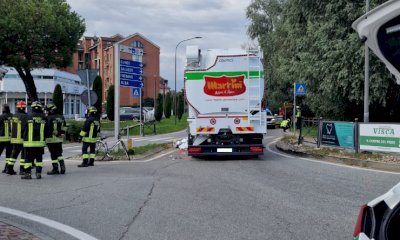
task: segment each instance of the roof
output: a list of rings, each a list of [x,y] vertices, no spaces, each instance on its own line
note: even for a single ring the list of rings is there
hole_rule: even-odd
[[[140,37],[151,44],[159,49],[161,48],[156,44],[150,40],[139,33],[135,33],[125,38],[118,42],[119,43],[125,42],[124,41],[136,36],[139,36]]]

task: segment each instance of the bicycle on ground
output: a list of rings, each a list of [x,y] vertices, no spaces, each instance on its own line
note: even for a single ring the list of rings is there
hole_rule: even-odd
[[[113,147],[108,147],[108,143],[104,140],[108,138],[105,136],[101,136],[96,142],[96,160],[100,160],[101,161],[105,159],[106,157],[110,160],[114,158],[113,157],[111,153],[116,149],[118,150],[117,153],[122,155],[120,156],[124,156],[129,160],[131,160],[129,154],[129,152],[124,142],[122,141],[120,136],[118,136],[118,138],[116,142],[111,146]]]

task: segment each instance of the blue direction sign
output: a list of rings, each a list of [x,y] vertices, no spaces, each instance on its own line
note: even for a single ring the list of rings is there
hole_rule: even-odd
[[[141,81],[134,81],[120,80],[120,85],[124,87],[131,87],[142,88],[144,87],[144,83]]]
[[[120,66],[125,66],[139,68],[143,68],[143,66],[144,66],[142,62],[129,60],[121,59],[120,60]]]
[[[125,66],[120,66],[120,72],[122,73],[135,74],[139,75],[143,75],[143,68],[137,68]]]
[[[132,90],[132,94],[134,98],[140,98],[140,94],[141,88],[139,88],[133,87]]]
[[[295,95],[306,95],[307,91],[306,84],[304,83],[295,83]]]
[[[122,80],[129,81],[143,81],[143,77],[140,75],[134,74],[120,73],[120,81],[124,81]]]

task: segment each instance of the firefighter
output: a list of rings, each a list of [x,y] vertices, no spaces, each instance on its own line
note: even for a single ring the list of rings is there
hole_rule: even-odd
[[[92,106],[88,108],[87,114],[87,118],[84,124],[84,126],[81,132],[80,131],[80,135],[82,138],[82,154],[83,160],[81,164],[77,166],[79,167],[83,167],[94,166],[95,154],[95,148],[98,135],[100,131],[100,122],[96,115],[97,111],[96,107]],[[88,149],[90,146],[90,154],[88,153]]]
[[[287,129],[290,128],[290,119],[285,119],[287,120],[283,120],[280,125],[280,126],[283,130],[285,133]]]
[[[6,156],[5,167],[3,171],[1,172],[6,173],[8,166],[8,161],[10,161],[12,151],[11,138],[11,128],[12,114],[10,113],[10,109],[8,105],[5,103],[2,107],[2,115],[0,115],[0,156],[5,148],[6,152]]]
[[[296,106],[296,117],[295,115],[296,119],[296,128],[299,129],[301,128],[301,120],[302,122],[301,116],[302,118],[301,110],[299,106]]]
[[[21,152],[20,165],[20,175],[24,175],[25,153],[23,146],[23,130],[26,124],[28,116],[25,111],[26,107],[25,101],[18,101],[16,104],[16,112],[12,118],[12,122],[11,143],[13,148],[10,160],[8,161],[8,165],[7,174],[12,175],[16,174],[13,168],[16,160]]]
[[[28,120],[23,132],[24,141],[23,143],[26,153],[26,159],[24,175],[20,179],[32,179],[31,174],[31,170],[34,162],[36,159],[36,179],[41,179],[42,178],[41,174],[43,166],[43,160],[44,148],[46,145],[45,139],[45,135],[47,130],[46,118],[43,112],[43,108],[40,102],[34,101],[31,106],[32,110],[32,114],[28,118]]]
[[[57,113],[57,107],[53,104],[48,104],[45,109],[47,113],[47,130],[46,142],[51,156],[53,169],[46,174],[51,175],[60,174],[65,174],[66,169],[65,166],[64,159],[62,155],[63,150],[62,149],[63,138],[63,134],[65,134],[66,128],[66,123],[63,115]],[[58,166],[58,165],[60,165],[60,172]]]

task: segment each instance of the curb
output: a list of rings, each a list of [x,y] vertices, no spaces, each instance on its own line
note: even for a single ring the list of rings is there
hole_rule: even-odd
[[[52,238],[49,236],[45,235],[41,232],[34,230],[28,227],[15,222],[7,218],[4,218],[0,217],[0,223],[2,223],[8,227],[12,228],[12,229],[14,233],[23,235],[23,238],[21,239],[27,239],[25,240],[31,239],[50,240],[54,240],[54,238]],[[2,236],[0,231],[0,233],[0,239],[3,239],[1,238]]]
[[[274,144],[276,148],[281,151],[289,154],[294,155],[301,157],[305,157],[327,162],[336,163],[346,165],[372,169],[386,171],[395,172],[400,173],[400,165],[398,164],[387,163],[368,160],[362,160],[353,158],[334,156],[313,155],[306,153],[296,149],[296,146],[291,146],[286,144],[281,140]]]

